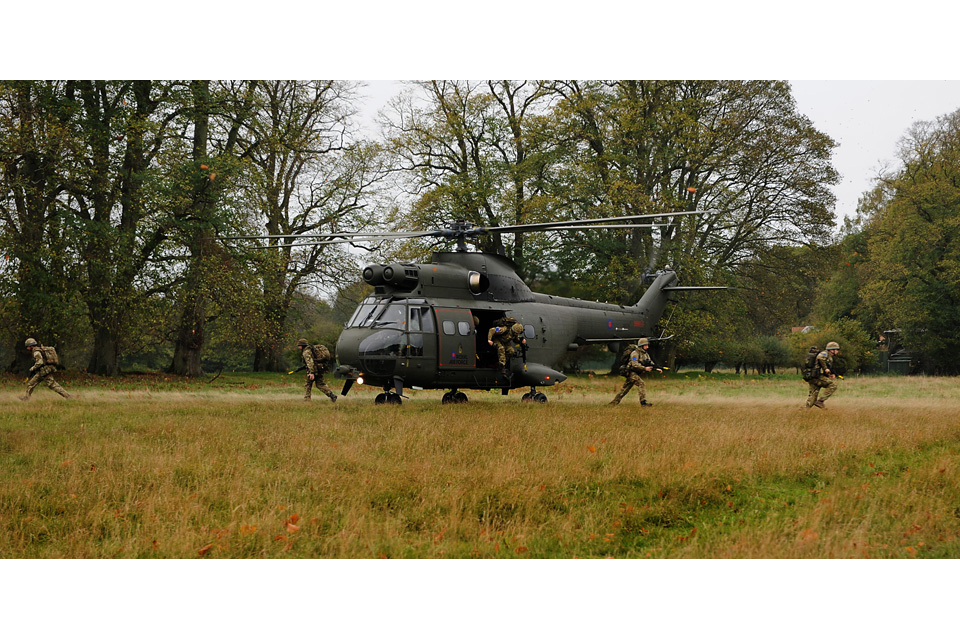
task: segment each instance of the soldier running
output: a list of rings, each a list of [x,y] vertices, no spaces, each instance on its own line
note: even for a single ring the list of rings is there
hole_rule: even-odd
[[[305,384],[305,390],[304,401],[311,401],[311,389],[315,385],[318,390],[328,396],[332,402],[336,402],[337,396],[325,383],[323,378],[323,374],[329,360],[325,358],[314,358],[314,349],[326,353],[329,358],[329,350],[323,345],[318,345],[311,347],[306,339],[302,338],[298,340],[297,345],[301,352],[301,357],[304,363],[307,374]]]
[[[624,353],[625,363],[621,366],[620,373],[626,377],[623,386],[609,405],[618,405],[622,399],[635,385],[638,389],[641,406],[653,406],[646,400],[645,385],[640,375],[641,372],[655,370],[662,373],[661,369],[657,368],[648,353],[650,341],[646,338],[640,338],[636,346],[631,347]]]
[[[52,375],[56,371],[59,360],[53,347],[43,347],[33,338],[29,338],[24,342],[26,349],[32,354],[35,364],[30,368],[29,373],[33,374],[28,383],[26,394],[19,399],[25,401],[29,400],[35,388],[43,382],[53,391],[67,399],[72,397],[55,380]]]
[[[816,358],[815,371],[814,377],[808,381],[809,390],[806,408],[816,407],[824,409],[824,402],[835,393],[838,387],[837,377],[834,371],[835,365],[835,358],[840,350],[839,343],[831,341],[827,343],[825,350],[819,353]]]

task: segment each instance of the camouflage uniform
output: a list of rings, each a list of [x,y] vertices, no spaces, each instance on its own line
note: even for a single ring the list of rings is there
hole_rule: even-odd
[[[21,400],[28,400],[37,386],[43,382],[53,391],[65,398],[71,397],[54,379],[52,375],[56,370],[56,366],[51,364],[45,364],[42,352],[38,347],[32,346],[27,347],[32,353],[35,364],[30,368],[29,373],[33,374],[28,382],[26,395],[21,397]]]
[[[519,325],[515,324],[511,327],[499,326],[492,327],[488,332],[488,343],[492,345],[497,351],[498,355],[498,362],[501,367],[506,368],[508,355],[512,357],[515,355],[517,346],[524,340],[523,335],[523,329],[521,324],[519,331],[515,328]]]
[[[511,327],[507,338],[504,345],[505,354],[509,359],[518,355],[522,355],[522,346],[525,342],[524,330],[522,325],[516,323]]]
[[[831,397],[838,388],[838,384],[836,378],[831,378],[828,371],[833,372],[834,360],[833,355],[829,353],[829,350],[824,350],[817,355],[816,362],[816,367],[819,372],[819,376],[813,379],[808,382],[809,388],[808,398],[805,407],[810,408],[816,406],[823,408],[824,401]],[[819,391],[823,388],[823,392]]]
[[[643,406],[653,406],[646,401],[645,385],[639,373],[646,371],[647,367],[655,368],[655,364],[647,352],[640,346],[632,347],[632,353],[630,354],[626,364],[626,379],[621,389],[609,404],[612,405],[618,405],[631,389],[636,386],[639,393],[639,400]]]
[[[337,396],[324,381],[323,375],[326,362],[322,361],[318,362],[314,360],[313,351],[309,344],[304,340],[300,340],[297,345],[301,348],[301,356],[306,368],[307,373],[305,383],[305,391],[304,400],[311,400],[311,389],[315,385],[317,390],[325,394],[332,402],[336,402]]]

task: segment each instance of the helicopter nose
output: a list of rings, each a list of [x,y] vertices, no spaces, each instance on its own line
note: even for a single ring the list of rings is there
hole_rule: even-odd
[[[358,369],[360,368],[359,351],[359,340],[354,336],[350,334],[354,333],[346,329],[338,340],[336,350],[338,360],[340,364],[348,366]]]

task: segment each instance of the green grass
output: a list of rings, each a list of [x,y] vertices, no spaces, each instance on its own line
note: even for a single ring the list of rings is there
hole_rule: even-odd
[[[547,405],[521,405],[518,390],[505,397],[495,392],[469,392],[469,405],[441,406],[439,391],[412,392],[402,407],[373,406],[376,389],[362,388],[333,405],[321,397],[308,404],[300,399],[302,377],[273,374],[225,374],[208,384],[161,376],[133,376],[110,380],[66,374],[60,382],[79,398],[68,403],[41,386],[28,404],[16,401],[24,381],[7,376],[0,383],[0,558],[862,558],[960,557],[960,468],[955,461],[960,442],[960,381],[953,378],[847,378],[825,411],[802,409],[807,387],[798,377],[684,373],[647,379],[651,408],[639,408],[634,391],[619,407],[606,407],[622,379],[580,375],[546,391]]]

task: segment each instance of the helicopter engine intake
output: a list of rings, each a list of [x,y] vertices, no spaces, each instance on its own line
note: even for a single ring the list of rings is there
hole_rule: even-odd
[[[419,285],[419,268],[415,265],[405,265],[398,263],[389,264],[375,264],[366,266],[362,272],[363,281],[372,286],[389,286],[396,290],[411,291]]]

